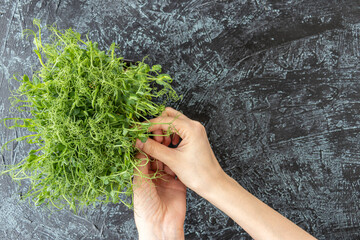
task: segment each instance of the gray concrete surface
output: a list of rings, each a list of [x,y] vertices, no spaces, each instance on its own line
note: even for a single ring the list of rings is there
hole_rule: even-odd
[[[183,100],[171,105],[194,119],[201,121],[206,127],[212,147],[223,169],[252,193],[319,239],[360,239],[360,147],[359,143],[360,135],[360,2],[353,0],[295,0],[283,1],[269,0],[205,1],[197,0],[187,1],[165,0],[140,1],[54,0],[0,0],[0,117],[23,116],[17,112],[9,112],[9,93],[19,85],[11,79],[13,74],[29,74],[38,67],[31,40],[22,38],[22,30],[33,27],[32,20],[39,17],[44,25],[56,23],[59,28],[73,28],[95,41],[104,49],[114,42],[120,45],[122,56],[138,60],[147,55],[150,63],[159,63],[167,73],[173,76],[175,89],[184,96]],[[137,239],[132,211],[120,205],[105,205],[86,209],[77,216],[66,210],[53,212],[26,202],[19,201],[21,193],[25,191],[26,185],[19,186],[6,175],[0,177],[0,239]],[[189,190],[187,196],[188,207],[185,225],[186,239],[251,239],[239,226],[205,200]],[[0,160],[6,164],[16,163],[26,155],[30,147],[21,142],[10,145],[10,151],[3,152]],[[0,144],[26,133],[0,127]]]

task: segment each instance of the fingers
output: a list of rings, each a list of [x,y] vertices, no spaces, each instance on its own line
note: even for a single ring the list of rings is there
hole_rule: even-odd
[[[154,131],[153,130],[154,140],[160,143],[162,143],[164,138],[162,135],[163,135],[163,133],[161,129],[158,129]]]
[[[149,162],[144,154],[140,153],[139,153],[134,157],[137,159],[143,160],[141,162],[134,171],[137,174],[135,175],[148,174],[149,172],[149,166],[150,168]]]
[[[152,162],[151,160],[150,169],[154,172],[160,171],[164,170],[164,165],[161,161],[157,160],[153,160]]]
[[[163,114],[168,116],[171,117],[181,119],[188,119],[187,117],[180,112],[170,107],[166,107],[164,113],[163,112],[162,116]]]
[[[170,107],[166,107],[165,109],[159,117],[152,119],[148,120],[151,122],[164,123],[170,123],[178,119],[184,121],[191,121],[191,119],[190,119],[180,112]]]
[[[141,186],[147,182],[147,179],[142,176],[146,176],[150,174],[150,163],[144,154],[139,153],[136,156],[137,159],[143,159],[140,164],[136,167],[134,167],[134,177],[133,181],[134,185],[134,193],[139,193],[137,192],[141,191]]]
[[[167,165],[171,166],[174,164],[172,164],[174,160],[172,159],[177,159],[176,154],[177,156],[177,151],[159,143],[154,140],[150,138],[148,138],[146,142],[142,143],[138,138],[136,141],[136,147],[138,148],[152,157],[159,160]]]
[[[172,140],[172,145],[176,146],[177,145],[179,144],[180,140],[180,139],[179,135],[175,134],[172,134],[171,138]]]
[[[173,177],[175,177],[175,173],[166,165],[164,165],[164,172],[169,175]]]
[[[154,140],[167,146],[171,143],[172,140],[170,136],[166,136],[166,132],[162,131],[164,130],[158,129],[154,131],[153,132],[153,138]]]
[[[152,157],[160,161],[155,161],[147,166],[147,168],[142,167],[140,171],[144,171],[148,174],[150,169],[151,172],[155,170],[165,170],[164,165],[165,164],[169,166],[166,166],[167,170],[171,175],[175,175],[173,171],[169,168],[173,165],[172,162],[176,159],[177,151],[173,149],[167,147],[171,144],[176,145],[179,143],[181,137],[185,137],[186,133],[191,127],[187,117],[179,112],[171,108],[167,107],[160,117],[149,120],[152,124],[149,128],[149,132],[152,132],[154,135],[154,139],[148,138],[146,142],[142,143],[138,138],[136,141],[136,147]],[[166,134],[169,130],[174,133],[170,136],[161,136]]]
[[[164,139],[163,143],[165,146],[169,146],[171,142],[171,137],[169,136],[165,136]]]
[[[148,120],[153,124],[148,128],[149,132],[153,132],[159,130],[163,130],[161,131],[166,132],[170,130],[171,132],[176,133],[182,138],[184,138],[186,134],[186,133],[190,131],[191,126],[188,121],[180,119],[176,119],[172,117],[160,117],[152,119]]]
[[[189,119],[184,115],[177,111],[169,107],[167,107],[159,117],[153,119],[147,120],[154,124],[149,127],[148,131],[151,132],[154,140],[167,146],[171,144],[175,145],[179,144],[180,136],[176,136],[182,132],[188,132],[190,119]],[[173,134],[173,136],[166,136],[169,131],[177,134]],[[184,137],[183,135],[180,137]]]

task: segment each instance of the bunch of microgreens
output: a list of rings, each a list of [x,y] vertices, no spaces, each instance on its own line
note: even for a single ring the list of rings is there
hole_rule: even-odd
[[[159,116],[164,109],[167,100],[177,100],[178,96],[170,85],[172,80],[168,74],[161,74],[161,65],[155,65],[150,67],[142,61],[135,64],[129,64],[115,54],[116,45],[112,44],[107,52],[100,51],[96,42],[82,40],[80,34],[72,30],[58,30],[56,26],[47,26],[51,34],[47,43],[42,42],[40,22],[35,19],[34,23],[38,28],[38,33],[27,29],[26,34],[34,36],[35,51],[41,64],[41,68],[33,74],[32,79],[25,75],[20,79],[14,78],[22,83],[12,98],[12,103],[18,110],[31,113],[31,118],[4,118],[3,122],[8,129],[18,128],[27,128],[32,134],[12,140],[20,141],[25,140],[35,146],[35,150],[31,150],[28,156],[19,163],[4,172],[9,172],[14,180],[30,179],[31,183],[28,193],[24,197],[30,197],[38,204],[51,204],[60,209],[64,207],[76,211],[79,207],[100,202],[123,202],[126,206],[131,207],[131,201],[127,196],[132,196],[132,183],[133,169],[141,163],[135,156],[138,151],[135,146],[136,139],[144,141],[152,134],[147,132],[150,125],[149,118]]]

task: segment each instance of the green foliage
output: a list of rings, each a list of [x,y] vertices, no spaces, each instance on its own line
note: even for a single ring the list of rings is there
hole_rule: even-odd
[[[46,27],[51,33],[49,43],[44,43],[41,39],[41,29],[39,21],[35,19],[34,23],[38,28],[38,32],[27,30],[26,34],[34,36],[35,51],[41,64],[41,68],[33,74],[32,79],[25,75],[20,79],[16,78],[21,84],[17,91],[12,97],[12,104],[20,111],[31,112],[31,118],[7,118],[2,121],[9,129],[26,128],[33,134],[12,140],[20,141],[25,140],[37,148],[18,164],[5,171],[10,173],[14,180],[30,179],[31,183],[29,190],[25,197],[32,197],[36,204],[50,203],[58,208],[69,208],[75,211],[80,207],[99,202],[122,202],[130,208],[132,203],[125,197],[132,195],[132,177],[134,167],[139,166],[139,160],[134,157],[138,151],[135,147],[136,138],[145,141],[150,135],[147,130],[151,123],[147,121],[149,117],[158,116],[164,109],[167,100],[178,100],[178,96],[170,85],[172,80],[168,74],[161,74],[161,65],[149,66],[142,61],[133,65],[125,62],[115,54],[116,45],[112,44],[107,52],[100,51],[96,42],[82,40],[80,34],[72,30],[59,30],[54,26]]]

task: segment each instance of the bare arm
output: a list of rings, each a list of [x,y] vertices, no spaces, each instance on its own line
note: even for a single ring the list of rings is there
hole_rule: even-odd
[[[288,239],[295,240],[316,239],[289,220],[248,192],[233,179],[224,173],[214,184],[212,188],[199,193],[202,196],[230,217],[255,239]]]
[[[193,190],[206,199],[229,216],[244,229],[255,239],[315,239],[311,235],[252,195],[224,172],[218,162],[210,146],[205,129],[201,124],[188,118],[184,115],[171,108],[167,108],[162,117],[150,120],[155,123],[170,123],[173,130],[175,129],[182,141],[177,148],[173,149],[159,143],[152,139],[148,139],[144,144],[137,140],[137,147],[146,153],[162,162],[173,171],[176,175],[185,185]],[[151,127],[150,131],[157,133],[161,133],[167,131],[170,125],[166,124],[156,124]],[[169,142],[169,139],[164,139],[164,142]]]

